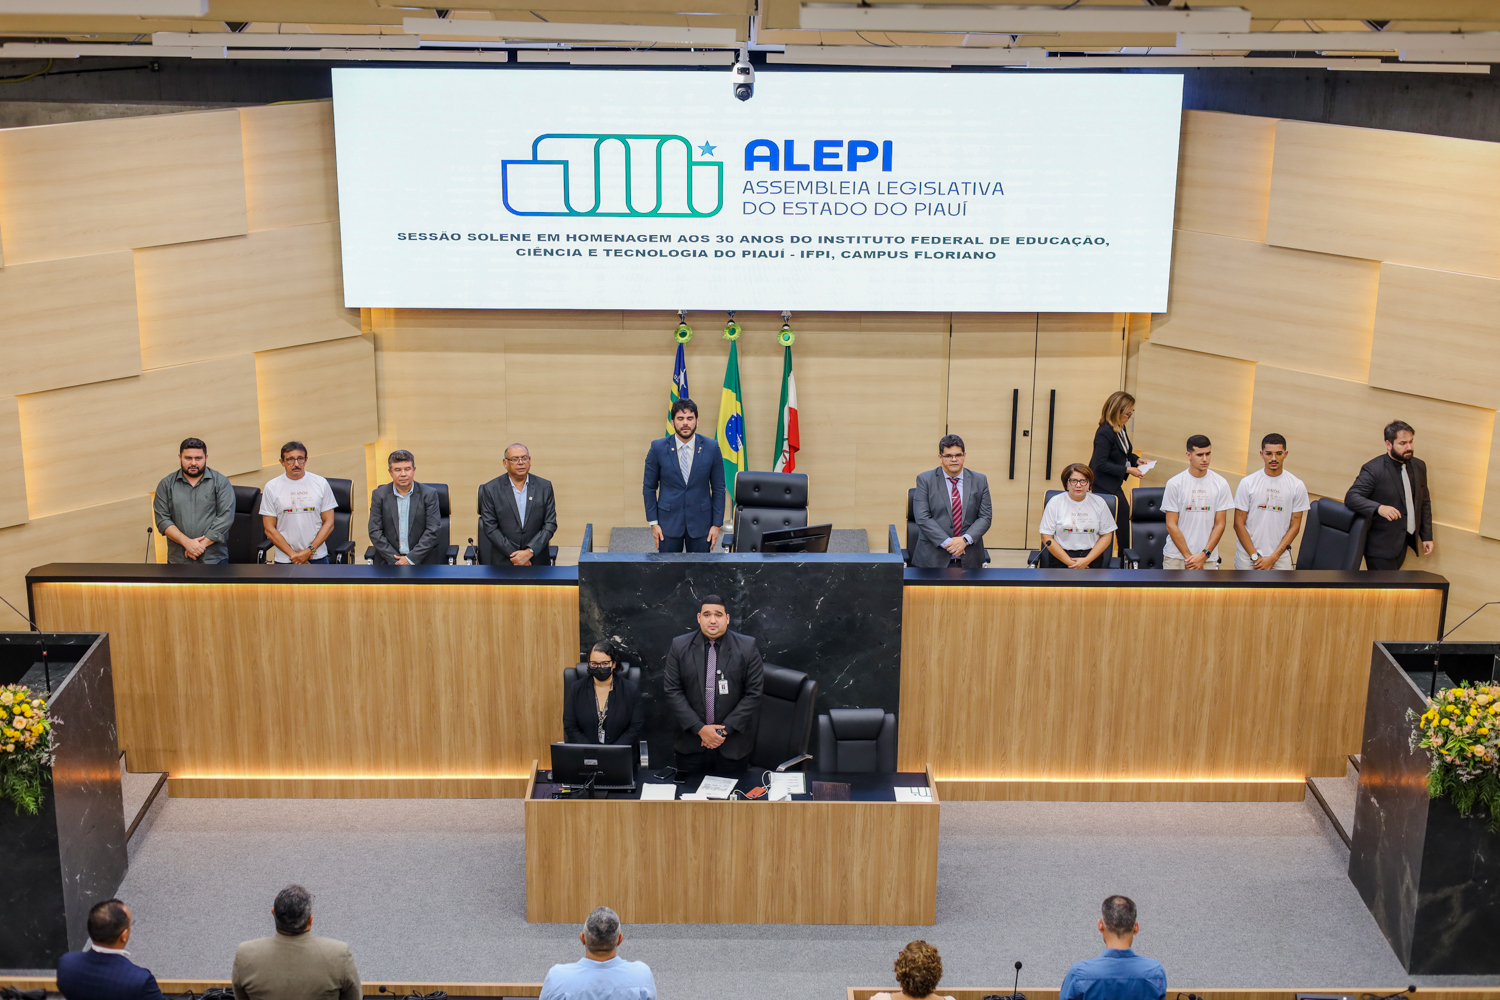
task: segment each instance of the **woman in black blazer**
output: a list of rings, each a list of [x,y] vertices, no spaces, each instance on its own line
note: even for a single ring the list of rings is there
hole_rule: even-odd
[[[1139,470],[1140,457],[1132,451],[1132,445],[1125,426],[1132,418],[1136,402],[1133,396],[1123,391],[1115,391],[1105,402],[1094,440],[1092,456],[1089,465],[1094,474],[1093,493],[1114,495],[1117,499],[1116,521],[1118,526],[1117,537],[1120,553],[1130,546],[1130,508],[1123,489],[1127,475],[1141,478],[1144,474]]]
[[[644,726],[644,702],[636,686],[627,680],[620,669],[611,644],[603,641],[595,644],[589,655],[589,675],[575,681],[564,700],[563,719],[566,742],[574,744],[633,745],[638,741]]]

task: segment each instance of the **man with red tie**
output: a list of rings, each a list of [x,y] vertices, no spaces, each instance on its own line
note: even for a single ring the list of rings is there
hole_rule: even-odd
[[[919,535],[911,554],[911,566],[922,568],[981,568],[987,557],[982,538],[991,524],[992,508],[987,479],[984,475],[964,468],[965,450],[963,439],[953,433],[941,438],[939,444],[940,467],[917,476],[913,507]]]
[[[667,653],[664,683],[665,699],[679,730],[674,745],[677,769],[685,774],[705,773],[728,777],[742,775],[756,740],[763,689],[763,661],[752,637],[729,631],[730,617],[722,597],[707,594],[701,601],[697,631],[674,638]]]

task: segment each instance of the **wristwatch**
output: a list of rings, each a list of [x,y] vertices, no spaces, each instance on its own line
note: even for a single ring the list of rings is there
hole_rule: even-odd
[[[1261,559],[1261,555],[1257,552],[1250,554],[1250,558],[1252,562],[1258,561]]]
[[[1204,548],[1206,549],[1201,550],[1201,554],[1208,556],[1212,554],[1210,549]]]

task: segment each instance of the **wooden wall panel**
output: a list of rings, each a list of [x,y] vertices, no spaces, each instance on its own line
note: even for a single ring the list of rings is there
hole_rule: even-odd
[[[21,440],[18,403],[14,396],[0,396],[0,467],[8,470],[0,484],[0,528],[25,523],[28,519],[25,477]]]
[[[1434,518],[1473,532],[1478,527],[1485,485],[1481,474],[1489,459],[1494,411],[1373,388],[1365,384],[1286,370],[1263,364],[1257,368],[1248,448],[1255,452],[1264,433],[1281,432],[1288,440],[1288,469],[1302,479],[1314,493],[1341,499],[1365,462],[1383,452],[1382,427],[1392,419],[1404,419],[1417,429],[1417,453],[1428,465]]]
[[[250,355],[145,372],[138,376],[20,396],[19,409],[30,515],[37,518],[146,493],[177,464],[178,443],[186,436],[197,436],[208,442],[210,465],[229,476],[260,465],[256,416],[255,367]]]
[[[1222,472],[1245,473],[1247,465],[1250,415],[1255,386],[1255,363],[1164,346],[1154,341],[1141,345],[1136,389],[1137,407],[1134,442],[1140,452],[1181,462],[1188,436],[1205,433],[1213,443],[1213,467]]]
[[[0,130],[0,229],[4,234],[7,265],[174,243],[246,233],[245,194],[239,114],[235,109],[83,122]]]
[[[1274,245],[1500,278],[1500,143],[1284,120],[1278,122],[1266,240]]]
[[[244,236],[144,249],[135,253],[136,292],[140,311],[140,355],[145,368],[156,368],[359,335],[359,312],[343,308],[338,225],[327,223],[256,232]]]
[[[1479,529],[1479,533],[1487,537],[1500,539],[1500,434],[1492,434],[1491,443]],[[1500,411],[1496,411],[1496,429],[1500,429]]]
[[[261,464],[269,466],[278,460],[282,443],[298,439],[314,451],[331,452],[371,443],[377,439],[376,396],[372,342],[363,337],[350,338],[254,354],[259,403]]]
[[[0,545],[8,556],[0,564],[0,594],[19,608],[26,610],[25,574],[33,568],[53,562],[141,562],[146,554],[146,530],[152,523],[151,496],[142,493],[112,503],[90,506],[0,529]],[[29,626],[13,615],[9,627],[24,631]]]
[[[1376,262],[1279,248],[1247,240],[1179,231],[1174,242],[1169,312],[1157,316],[1149,338],[1153,343],[1364,381],[1368,371],[1380,266]]]
[[[254,231],[337,221],[338,216],[332,102],[322,100],[239,109],[244,165],[248,229]]]
[[[1190,110],[1183,111],[1175,223],[1176,229],[1261,241],[1265,238],[1277,120],[1270,118]]]
[[[0,368],[0,394],[14,395],[130,376],[141,372],[141,353],[137,323],[136,294],[131,253],[127,251],[28,264],[13,263],[0,269],[0,348],[6,361]]]
[[[1500,407],[1500,280],[1459,273],[1382,263],[1369,383],[1394,390],[1490,408]]]
[[[1500,541],[1440,522],[1434,525],[1434,550],[1432,556],[1421,558],[1408,555],[1404,568],[1414,568],[1440,574],[1449,579],[1451,586],[1445,629],[1452,630],[1485,603],[1496,598],[1498,580],[1496,567],[1500,565]],[[1481,610],[1453,636],[1453,641],[1500,641],[1500,605]]]

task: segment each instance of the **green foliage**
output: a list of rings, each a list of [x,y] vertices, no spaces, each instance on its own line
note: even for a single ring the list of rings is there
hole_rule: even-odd
[[[1462,780],[1453,768],[1434,764],[1429,774],[1429,793],[1432,798],[1449,798],[1462,816],[1468,818],[1478,806],[1489,818],[1488,826],[1492,831],[1500,833],[1500,777],[1492,772],[1480,778],[1467,781]]]

